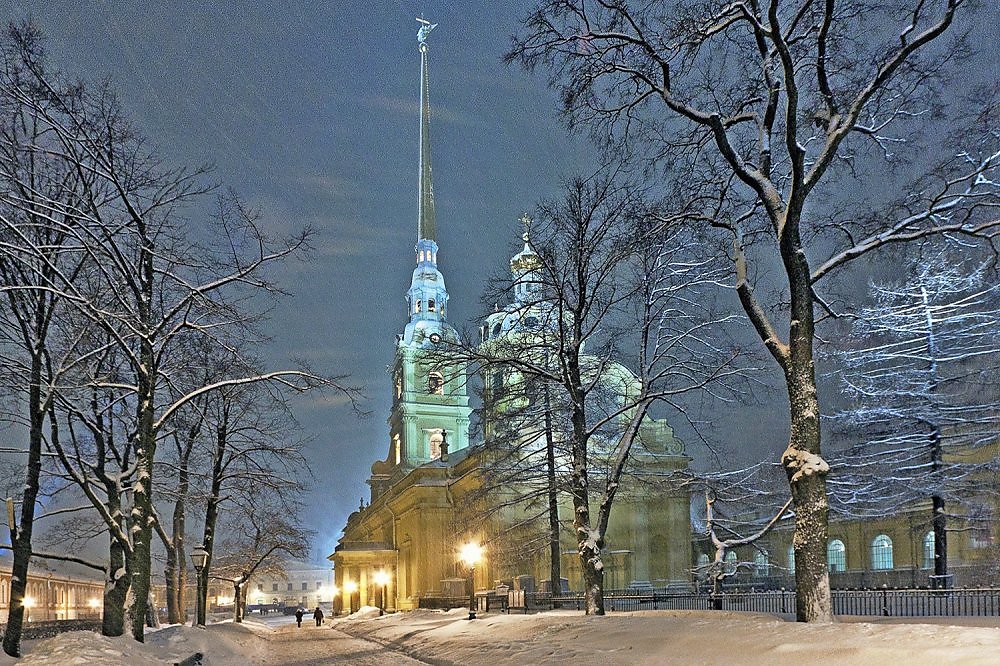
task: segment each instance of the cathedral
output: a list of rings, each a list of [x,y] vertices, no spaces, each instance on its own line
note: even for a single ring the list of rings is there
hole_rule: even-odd
[[[420,66],[419,192],[414,272],[406,295],[407,323],[398,337],[391,372],[393,402],[388,419],[388,455],[371,466],[370,501],[351,515],[333,554],[335,582],[342,596],[338,605],[343,609],[379,604],[391,611],[417,608],[423,599],[464,595],[468,568],[459,562],[458,550],[468,541],[483,544],[483,560],[472,570],[476,590],[491,589],[500,584],[581,590],[582,576],[571,529],[572,511],[567,498],[559,499],[561,582],[552,585],[547,550],[518,547],[530,540],[532,524],[523,517],[528,508],[511,499],[512,487],[491,489],[483,483],[488,447],[470,441],[471,408],[467,364],[459,359],[447,363],[449,343],[459,343],[458,333],[447,320],[449,294],[439,264],[431,164],[429,84],[427,35],[434,26],[425,23],[418,34]],[[663,492],[635,483],[623,491],[612,514],[604,551],[605,585],[609,590],[636,584],[689,587],[692,567],[689,500],[684,491]],[[515,300],[486,319],[482,327],[483,345],[495,337],[521,334],[517,327],[532,325],[531,273],[537,260],[526,234],[524,249],[510,260]],[[664,476],[686,468],[690,459],[666,422],[646,418],[633,466],[651,476]],[[634,376],[621,365],[612,369],[616,383],[636,382]],[[485,521],[473,519],[478,512],[491,517]]]

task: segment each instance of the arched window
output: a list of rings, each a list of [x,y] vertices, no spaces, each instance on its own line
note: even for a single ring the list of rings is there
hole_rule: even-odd
[[[828,543],[827,554],[828,566],[830,572],[844,572],[846,569],[846,548],[844,542],[838,539],[834,539]]]
[[[500,334],[502,328],[502,324],[501,322],[497,322],[493,327],[492,332],[493,336],[496,336]]]
[[[428,302],[428,311],[431,312],[435,312],[436,307],[434,299],[429,299]]]
[[[538,317],[533,316],[527,316],[524,321],[526,327],[530,329],[538,328],[539,323]]]
[[[795,570],[795,559],[794,546],[789,546],[787,551],[788,571],[794,574]]]
[[[871,557],[873,570],[888,570],[893,569],[893,547],[891,539],[886,534],[880,534],[871,542]]]
[[[698,557],[697,562],[697,566],[700,570],[704,570],[709,564],[710,559],[707,553],[701,553]]]
[[[428,392],[431,394],[443,395],[444,383],[444,379],[442,373],[435,371],[433,371],[428,374]]]
[[[416,300],[414,304],[414,313],[420,313],[421,311],[421,302],[420,300]]]
[[[925,536],[923,540],[923,568],[928,569],[934,568],[935,556],[936,553],[934,531],[930,530]]]
[[[737,569],[737,556],[735,551],[730,550],[725,557],[725,563],[724,570],[725,574],[730,575],[735,573]]]
[[[756,576],[764,577],[769,575],[770,564],[767,551],[759,550],[754,557],[754,572]]]

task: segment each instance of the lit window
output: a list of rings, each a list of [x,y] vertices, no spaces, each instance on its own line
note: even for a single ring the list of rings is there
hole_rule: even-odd
[[[934,567],[935,553],[936,553],[934,532],[931,529],[925,536],[923,540],[923,568],[930,569]]]
[[[736,573],[737,567],[737,557],[735,552],[730,550],[725,557],[725,566],[724,570],[726,575],[731,575]]]
[[[755,553],[754,562],[755,566],[754,571],[755,575],[761,577],[769,575],[770,566],[767,552],[762,550]]]
[[[443,375],[439,372],[434,371],[429,373],[428,378],[428,392],[434,394],[443,395],[444,391],[444,380]]]
[[[827,552],[828,567],[830,572],[844,572],[846,569],[846,548],[844,542],[838,539],[835,539],[829,542]]]
[[[893,560],[893,545],[891,539],[886,535],[880,534],[871,542],[871,557],[873,570],[888,570],[893,569],[894,565]]]
[[[393,443],[395,455],[395,461],[398,466],[401,461],[401,445],[400,438],[398,434],[393,436]]]
[[[789,546],[787,551],[788,569],[790,573],[795,573],[795,557],[794,546]]]

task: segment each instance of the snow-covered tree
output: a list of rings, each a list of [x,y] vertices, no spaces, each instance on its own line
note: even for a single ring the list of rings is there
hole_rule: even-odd
[[[503,419],[508,408],[519,417],[540,415],[527,438],[506,426],[513,440],[498,437],[502,429],[494,428],[486,444],[504,449],[497,460],[512,467],[504,473],[515,479],[518,469],[525,470],[528,491],[546,499],[542,509],[552,516],[550,488],[568,493],[573,513],[572,529],[583,571],[587,614],[603,614],[604,546],[612,509],[630,468],[634,447],[649,445],[651,409],[677,407],[678,397],[701,389],[727,395],[743,376],[742,351],[705,332],[723,330],[737,318],[714,311],[718,274],[712,263],[686,250],[685,231],[679,221],[687,213],[665,216],[642,202],[636,190],[607,169],[567,183],[561,198],[539,206],[524,252],[518,257],[524,268],[497,285],[511,303],[483,340],[469,341],[461,353],[478,366],[490,389],[500,393],[486,419]],[[505,487],[517,502],[517,487]],[[548,539],[558,538],[550,526]]]
[[[265,299],[279,292],[265,276],[267,268],[305,246],[309,230],[287,238],[272,237],[263,230],[258,212],[248,209],[231,193],[217,197],[215,210],[193,224],[185,213],[206,210],[210,188],[203,183],[203,169],[166,168],[127,119],[114,92],[106,86],[94,89],[64,83],[61,75],[47,71],[34,44],[31,27],[11,31],[18,68],[0,81],[4,104],[17,109],[45,132],[44,156],[57,162],[76,185],[68,196],[37,186],[25,170],[7,170],[4,205],[22,214],[2,216],[5,255],[45,278],[28,284],[3,284],[5,291],[57,296],[71,314],[58,318],[66,328],[60,356],[46,355],[44,369],[74,374],[72,383],[47,377],[47,389],[59,395],[67,423],[87,424],[76,441],[66,443],[53,429],[47,444],[55,449],[64,471],[85,493],[122,550],[123,566],[108,567],[115,581],[127,576],[132,636],[143,641],[150,586],[153,531],[158,522],[155,500],[158,445],[174,426],[173,416],[206,394],[256,383],[272,383],[294,392],[338,383],[301,369],[261,371],[241,355],[243,339]],[[206,384],[188,383],[183,348],[196,338],[228,353],[229,373]],[[130,456],[114,460],[113,470],[99,454],[110,412],[126,422],[116,433]],[[40,236],[19,232],[18,221],[28,215],[35,226],[67,239],[65,252],[52,253],[52,245]],[[19,641],[16,625],[8,625],[9,641]],[[80,270],[66,268],[69,259],[77,260]],[[90,474],[102,466],[106,479]],[[18,189],[31,193],[29,198],[16,196]]]
[[[1000,199],[996,173],[1000,152],[996,128],[996,91],[989,80],[967,97],[951,83],[990,68],[985,62],[973,67],[967,34],[981,20],[972,3],[950,0],[874,3],[863,0],[789,0],[608,2],[604,0],[538,0],[513,42],[507,59],[547,71],[569,125],[589,129],[597,144],[608,153],[624,157],[641,172],[656,195],[679,182],[706,197],[702,217],[689,220],[707,247],[728,248],[733,285],[743,309],[785,383],[790,429],[781,456],[795,507],[796,613],[800,621],[833,621],[826,556],[828,503],[826,481],[829,465],[823,458],[814,347],[817,320],[836,309],[822,297],[828,279],[862,257],[892,245],[953,232],[967,237],[996,235],[1000,221],[992,209]]]
[[[1000,411],[994,377],[1000,366],[1000,288],[986,264],[974,265],[953,248],[915,261],[908,280],[872,285],[872,305],[859,311],[845,348],[833,353],[850,407],[836,414],[834,420],[842,431],[846,451],[838,456],[830,484],[834,509],[852,515],[871,516],[904,511],[920,500],[929,501],[934,537],[934,577],[943,584],[947,575],[947,528],[949,514],[983,492],[983,474],[997,462],[978,454],[977,450],[1000,439]]]

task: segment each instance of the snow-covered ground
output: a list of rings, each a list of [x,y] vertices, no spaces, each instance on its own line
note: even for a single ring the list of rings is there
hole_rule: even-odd
[[[482,614],[478,620],[468,621],[465,608],[446,612],[423,610],[378,617],[377,609],[367,608],[348,618],[336,619],[317,629],[309,617],[299,629],[289,617],[254,618],[243,625],[221,623],[202,629],[174,625],[149,634],[142,646],[126,637],[111,640],[89,632],[72,632],[50,639],[26,642],[22,661],[0,656],[0,665],[171,665],[199,651],[206,655],[205,665],[315,666],[335,664],[402,666],[421,663],[501,666],[505,664],[774,664],[904,664],[908,666],[956,664],[1000,664],[1000,618],[935,620],[936,624],[845,622],[829,625],[802,625],[766,615],[701,611],[646,611],[588,618],[573,610],[526,615]],[[941,622],[965,622],[982,626],[953,626]]]
[[[396,647],[403,645],[407,654],[426,661],[473,665],[524,664],[759,664],[763,665],[842,664],[904,664],[908,666],[954,664],[1000,664],[1000,618],[978,618],[979,626],[845,622],[829,625],[808,625],[785,621],[768,615],[704,611],[645,611],[588,618],[575,611],[557,611],[532,615],[485,615],[474,621],[466,621],[468,610],[456,609],[448,612],[426,611],[363,619],[346,618],[332,623],[334,628]]]

